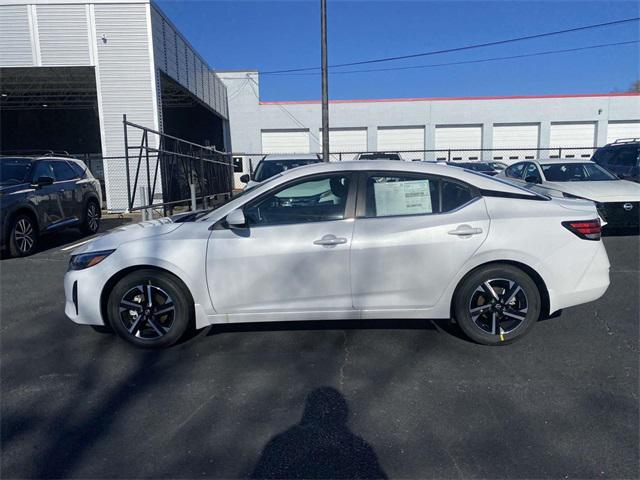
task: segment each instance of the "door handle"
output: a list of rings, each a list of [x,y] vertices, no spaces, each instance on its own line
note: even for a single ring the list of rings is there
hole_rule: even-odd
[[[347,243],[347,238],[341,237],[337,237],[331,234],[322,236],[322,238],[314,241],[314,245],[327,246],[333,246]]]
[[[448,232],[449,235],[453,235],[465,237],[466,236],[470,236],[478,234],[481,234],[483,230],[480,228],[474,228],[468,225],[460,225],[454,230]]]

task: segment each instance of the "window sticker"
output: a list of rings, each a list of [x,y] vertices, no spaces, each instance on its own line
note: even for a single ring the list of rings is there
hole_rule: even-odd
[[[412,181],[374,183],[374,189],[376,209],[377,216],[407,215],[432,213],[432,206],[430,193],[429,180],[414,180]]]

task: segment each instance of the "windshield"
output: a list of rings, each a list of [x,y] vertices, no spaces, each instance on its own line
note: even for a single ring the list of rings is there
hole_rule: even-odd
[[[541,166],[545,177],[547,181],[554,182],[593,181],[606,181],[617,180],[617,177],[607,171],[595,163],[590,162],[588,163],[562,163],[542,164]]]
[[[258,164],[254,177],[254,181],[261,182],[287,170],[306,165],[315,163],[319,163],[319,159],[287,159],[285,160],[264,160]]]
[[[481,163],[465,163],[460,165],[464,168],[475,171],[484,172],[493,172],[494,168],[491,166],[487,164]]]
[[[401,160],[399,154],[395,153],[384,153],[365,153],[360,155],[359,159],[362,160]]]
[[[13,185],[26,182],[29,177],[32,163],[30,160],[22,158],[2,158],[0,161],[0,185]]]

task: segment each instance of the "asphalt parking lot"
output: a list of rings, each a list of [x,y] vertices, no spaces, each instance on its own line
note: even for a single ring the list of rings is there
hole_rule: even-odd
[[[80,240],[73,231],[62,237],[45,243],[41,252],[27,259],[1,259],[1,402],[2,478],[201,478],[275,477],[304,478],[637,478],[639,437],[638,377],[639,293],[639,240],[637,236],[609,236],[605,241],[612,265],[612,283],[606,295],[597,302],[566,310],[559,316],[538,323],[530,335],[514,345],[493,349],[468,342],[450,322],[409,321],[280,323],[213,327],[166,351],[140,351],[109,335],[75,325],[65,318],[62,278],[70,255],[63,247]]]

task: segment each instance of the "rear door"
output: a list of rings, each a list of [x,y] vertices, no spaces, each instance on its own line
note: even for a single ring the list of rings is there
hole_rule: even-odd
[[[436,304],[450,281],[486,239],[490,221],[484,202],[473,187],[451,178],[401,172],[364,173],[360,180],[357,211],[351,255],[351,285],[355,308],[363,310],[406,309],[427,308]]]
[[[65,221],[77,220],[81,218],[83,205],[82,196],[83,195],[81,187],[78,183],[79,179],[75,170],[64,160],[53,160],[52,164],[58,192],[61,201],[63,213],[63,217]]]

